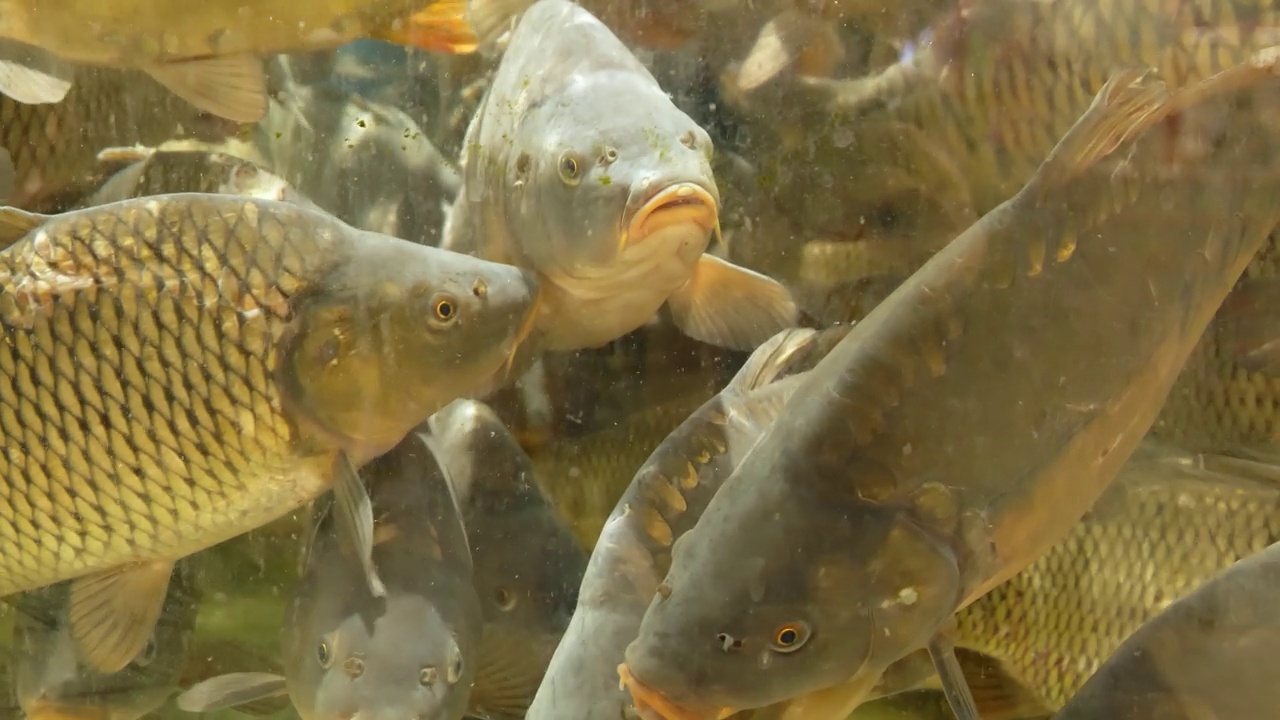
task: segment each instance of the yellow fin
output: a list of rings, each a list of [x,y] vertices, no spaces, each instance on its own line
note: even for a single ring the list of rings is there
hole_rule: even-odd
[[[202,713],[232,708],[245,713],[244,706],[287,694],[285,677],[271,673],[253,672],[240,672],[213,677],[193,685],[175,699],[177,707],[186,712]]]
[[[1025,687],[1012,677],[993,659],[979,653],[957,648],[956,655],[982,720],[1014,720],[1051,715],[1051,711]]]
[[[532,5],[534,0],[470,0],[470,22],[476,33],[481,44],[491,44],[512,26],[514,20]]]
[[[795,326],[798,320],[798,308],[789,291],[771,278],[732,264],[705,253],[699,260],[690,279],[668,299],[668,307],[676,324],[686,335],[700,341],[727,348],[750,351],[783,329]]]
[[[14,41],[0,40],[0,92],[18,102],[26,104],[45,104],[62,102],[72,84],[73,69],[69,64],[43,50]]]
[[[100,672],[111,673],[121,670],[141,652],[150,638],[163,607],[173,567],[172,562],[159,561],[128,565],[77,579],[72,582],[68,615],[71,632],[85,661]]]
[[[474,52],[479,44],[479,39],[468,18],[465,0],[437,0],[415,13],[406,21],[399,21],[392,27],[373,33],[374,38],[436,52],[455,54],[468,54]]]
[[[6,248],[46,222],[50,217],[12,207],[0,207],[0,249]]]
[[[241,123],[256,123],[265,116],[268,107],[267,84],[262,61],[253,55],[241,54],[162,64],[146,68],[146,73],[169,90],[201,110],[226,119]]]

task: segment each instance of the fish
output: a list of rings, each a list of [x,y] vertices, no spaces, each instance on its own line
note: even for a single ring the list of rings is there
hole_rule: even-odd
[[[388,590],[383,598],[372,595],[363,581],[363,566],[344,540],[334,504],[321,501],[314,511],[315,527],[303,553],[301,577],[286,608],[281,639],[284,676],[267,673],[234,673],[209,679],[188,689],[179,699],[179,707],[190,712],[204,712],[258,701],[286,691],[302,720],[417,718],[421,720],[460,720],[466,711],[479,662],[482,627],[481,603],[472,582],[473,564],[466,533],[445,468],[430,439],[415,430],[393,449],[361,470],[369,488],[375,521],[374,559]]]
[[[1241,560],[1159,614],[1130,636],[1053,720],[1074,720],[1103,717],[1119,720],[1215,718],[1267,717],[1280,703],[1280,691],[1267,669],[1280,635],[1276,612],[1280,599],[1280,545],[1274,545]]]
[[[269,172],[259,164],[228,153],[200,149],[180,150],[136,146],[104,149],[98,156],[101,164],[118,169],[99,187],[80,201],[76,210],[148,196],[181,193],[213,193],[243,196],[291,203],[321,212],[325,211],[281,178]]]
[[[709,135],[669,100],[651,74],[599,20],[569,0],[539,0],[521,17],[481,107],[469,126],[461,158],[463,187],[449,214],[442,247],[530,269],[542,280],[536,346],[545,350],[570,350],[600,346],[640,327],[665,306],[675,324],[695,340],[747,351],[799,319],[791,294],[774,280],[706,253],[718,224],[720,199],[709,161],[713,151]]]
[[[96,180],[98,152],[108,148],[132,144],[155,145],[176,137],[216,141],[236,132],[240,126],[203,114],[139,72],[101,68],[80,68],[75,73],[75,86],[60,103],[27,105],[0,94],[0,147],[8,152],[13,181],[0,186],[0,203],[40,212],[58,212],[68,209]]]
[[[338,515],[366,569],[371,592],[381,589],[371,557],[373,517],[356,468],[390,449],[433,412],[499,373],[530,326],[537,280],[524,271],[352,228],[330,215],[282,202],[225,195],[188,193],[145,197],[52,216],[0,208],[0,376],[0,430],[12,450],[0,462],[5,485],[0,510],[0,596],[71,579],[69,622],[85,661],[100,672],[118,671],[141,651],[161,609],[173,561],[286,515],[332,488],[339,494]]]
[[[1016,701],[1019,688],[1028,691],[1043,715],[1062,708],[1125,640],[1147,622],[1227,568],[1280,540],[1280,474],[1274,465],[1224,455],[1192,453],[1148,435],[1100,499],[1064,539],[1020,573],[957,613],[955,644],[994,660],[1004,677],[992,674],[993,683],[966,671],[984,718],[998,717],[984,705]]]
[[[622,717],[632,703],[620,688],[613,670],[635,633],[668,564],[672,546],[696,521],[706,503],[797,386],[805,359],[822,338],[812,329],[784,330],[760,346],[721,391],[702,405],[664,439],[638,471],[610,515],[593,550],[569,626],[527,714],[528,720],[579,720]]]
[[[266,167],[333,214],[356,227],[435,246],[439,245],[446,212],[459,190],[461,181],[456,167],[437,150],[420,126],[398,107],[374,102],[325,84],[308,85],[290,81],[283,84],[265,119],[255,128],[251,142],[262,154]]]
[[[492,409],[476,400],[458,400],[433,415],[428,422],[428,430],[446,466],[454,496],[461,507],[474,565],[473,578],[484,620],[478,667],[471,697],[471,708],[474,715],[491,718],[523,718],[555,649],[569,623],[588,557],[568,526],[553,509],[536,482],[532,462]]]
[[[1269,160],[1245,138],[1224,141],[1212,163],[1158,173],[1149,158],[1163,151],[1165,120],[1182,109],[1219,102],[1227,107],[1269,76],[1274,58],[1262,57],[1197,84],[1171,91],[1156,72],[1137,69],[1116,73],[1023,189],[952,241],[864,319],[811,372],[777,424],[755,445],[679,547],[619,671],[643,716],[706,719],[844,688],[852,696],[830,716],[847,714],[889,665],[925,647],[938,667],[948,699],[960,717],[975,717],[945,627],[953,614],[1024,568],[1067,534],[1105,489],[1151,426],[1179,372],[1218,307],[1280,218]]]
[[[62,583],[24,593],[8,602],[16,608],[13,642],[14,655],[10,672],[11,689],[25,715],[33,719],[82,715],[110,720],[137,720],[160,708],[175,691],[191,645],[202,594],[199,579],[200,555],[188,557],[175,565],[159,619],[143,651],[118,673],[100,674],[79,661],[67,617],[69,599],[68,584]]]
[[[131,69],[146,73],[174,94],[203,111],[241,123],[260,121],[267,109],[267,84],[261,58],[270,55],[332,47],[363,37],[383,37],[395,41],[417,43],[443,52],[470,53],[476,48],[463,0],[339,0],[321,3],[261,2],[249,5],[219,0],[196,7],[175,1],[117,0],[105,4],[96,0],[4,0],[0,10],[0,93],[24,104],[59,103],[72,87],[77,66]]]

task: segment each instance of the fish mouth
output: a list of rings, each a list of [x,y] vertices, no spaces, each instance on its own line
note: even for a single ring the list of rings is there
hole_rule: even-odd
[[[722,720],[734,714],[737,710],[730,708],[692,708],[681,706],[668,698],[660,692],[644,684],[632,674],[625,662],[616,668],[620,679],[619,689],[625,689],[630,693],[637,713],[642,720]]]
[[[718,201],[708,190],[694,183],[679,183],[663,188],[648,198],[633,214],[624,234],[622,245],[635,244],[660,231],[673,226],[693,223],[708,232],[718,228]]]

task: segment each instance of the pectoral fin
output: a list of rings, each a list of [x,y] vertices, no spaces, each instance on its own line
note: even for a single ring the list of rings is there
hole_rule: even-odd
[[[369,590],[374,597],[385,597],[386,591],[374,565],[372,553],[375,542],[372,503],[361,478],[346,453],[341,453],[335,462],[334,504],[333,508],[343,542],[351,547],[365,572]]]
[[[794,326],[798,320],[798,308],[789,291],[780,284],[764,275],[736,266],[713,256],[704,254],[695,267],[693,275],[668,301],[668,307],[677,326],[686,334],[694,339],[727,348],[750,351],[783,329]]]
[[[1050,716],[1053,712],[1020,683],[1012,677],[994,660],[978,653],[956,649],[956,656],[965,676],[969,689],[982,720],[1019,720],[1023,718]]]
[[[151,636],[164,604],[173,568],[172,562],[149,562],[124,566],[74,580],[71,587],[68,616],[71,632],[85,661],[100,672],[113,673],[123,669],[143,650]]]
[[[948,638],[940,633],[929,642],[928,651],[939,677],[943,692],[957,720],[981,720],[961,666],[956,656],[954,647]]]
[[[11,207],[0,207],[0,249],[6,248],[32,231],[47,221],[49,216],[30,212]]]
[[[70,64],[41,49],[11,41],[0,41],[0,92],[18,102],[26,104],[45,104],[62,102],[71,86],[74,70]]]
[[[203,111],[239,123],[256,123],[265,116],[268,105],[266,76],[261,59],[253,55],[239,54],[157,65],[146,68],[147,74],[172,92]]]
[[[232,708],[244,712],[247,705],[262,704],[261,701],[286,695],[286,679],[282,676],[270,673],[246,672],[228,674],[210,678],[194,685],[178,696],[176,700],[177,707],[183,711],[196,713],[211,712]]]

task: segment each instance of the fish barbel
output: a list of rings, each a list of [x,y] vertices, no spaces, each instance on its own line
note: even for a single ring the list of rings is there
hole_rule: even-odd
[[[0,596],[72,578],[70,623],[87,661],[103,672],[122,668],[142,648],[162,603],[173,561],[276,519],[334,487],[367,565],[372,519],[354,468],[386,451],[436,410],[497,374],[528,327],[536,286],[523,271],[352,228],[324,213],[286,203],[224,195],[177,194],[130,200],[50,217],[0,209],[0,339],[0,432],[13,449],[0,462],[0,546]]]
[[[647,613],[621,673],[642,710],[670,718],[715,718],[727,711],[761,707],[841,685],[870,687],[885,668],[921,647],[951,657],[937,636],[953,613],[1019,572],[1061,539],[1102,493],[1154,421],[1179,371],[1219,305],[1280,218],[1271,159],[1245,137],[1225,141],[1214,162],[1174,171],[1153,169],[1166,135],[1145,131],[1186,107],[1239,100],[1241,88],[1271,77],[1272,58],[1260,59],[1174,92],[1149,73],[1130,71],[1115,74],[1022,190],[951,242],[873,311],[810,374],[779,422],[760,440],[673,555],[672,568]],[[953,704],[967,693],[947,663],[939,664]]]

